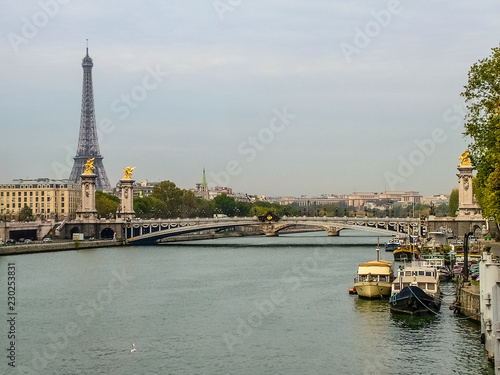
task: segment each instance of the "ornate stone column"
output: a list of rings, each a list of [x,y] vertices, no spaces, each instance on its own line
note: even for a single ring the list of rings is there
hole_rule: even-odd
[[[468,151],[466,150],[459,159],[461,162],[457,167],[459,173],[457,174],[459,185],[459,197],[458,218],[466,218],[481,217],[481,213],[480,209],[475,202],[473,191],[472,181],[473,175],[472,176],[473,167],[471,164]]]
[[[132,179],[132,172],[135,167],[128,167],[124,169],[125,175],[120,181],[121,185],[121,203],[119,213],[119,217],[123,219],[131,219],[135,217],[135,213],[133,209],[133,187],[135,180]]]
[[[85,170],[81,176],[81,182],[82,192],[81,205],[76,212],[76,219],[86,221],[93,221],[97,220],[97,211],[95,207],[95,199],[96,181],[97,175],[93,174],[93,169],[96,169],[93,165],[94,159],[89,159],[85,165]]]

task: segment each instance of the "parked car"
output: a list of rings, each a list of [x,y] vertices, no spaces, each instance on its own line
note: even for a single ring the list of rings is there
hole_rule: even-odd
[[[30,239],[26,239],[25,242],[25,244],[31,244],[34,242]]]
[[[0,240],[0,246],[3,246],[5,244],[3,240]]]
[[[24,243],[25,242],[25,238],[21,238],[17,241],[20,243]]]
[[[44,238],[43,241],[45,243],[51,243],[52,241],[52,239],[47,237],[48,238]]]
[[[6,242],[7,245],[14,245],[15,243],[16,242],[12,239],[8,239]]]

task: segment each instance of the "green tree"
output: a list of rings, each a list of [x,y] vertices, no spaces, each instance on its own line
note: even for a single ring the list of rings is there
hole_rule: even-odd
[[[196,197],[194,193],[191,191],[186,190],[182,190],[183,193],[181,199],[181,213],[182,217],[195,217],[199,216],[200,209],[201,205],[201,198]]]
[[[457,211],[459,206],[459,190],[457,189],[452,189],[452,192],[450,193],[449,202],[449,216],[454,217],[458,216],[457,215]]]
[[[24,206],[20,211],[19,214],[19,221],[31,221],[32,219],[32,210],[29,206],[25,205]]]
[[[165,203],[159,199],[151,196],[146,196],[142,197],[134,197],[134,211],[136,216],[143,219],[158,218],[162,218],[167,217],[166,215],[167,211]]]
[[[95,195],[96,205],[96,209],[99,216],[103,218],[110,217],[113,215],[115,215],[119,205],[120,205],[120,199],[114,195],[105,193],[100,191],[96,191]]]
[[[214,202],[210,200],[200,199],[199,202],[198,210],[197,215],[199,217],[213,217],[213,215],[215,211],[215,206]]]
[[[435,208],[435,216],[438,217],[444,217],[448,216],[451,210],[450,209],[448,204],[444,203],[443,203],[436,207]]]
[[[418,203],[416,203],[414,209],[414,217],[428,216],[429,214],[429,205]]]
[[[218,214],[224,214],[228,216],[234,216],[235,214],[237,205],[235,199],[232,197],[230,197],[225,194],[222,194],[217,196],[213,199],[215,207],[215,213]]]
[[[237,201],[236,204],[236,215],[239,216],[252,216],[252,204],[251,202],[247,202]]]
[[[173,218],[182,217],[182,199],[184,194],[182,189],[178,188],[173,182],[166,180],[168,181],[163,181],[153,187],[152,195],[151,196],[160,200],[165,204],[165,208],[164,217]]]
[[[214,209],[214,205],[212,202],[196,197],[192,191],[178,188],[172,181],[163,181],[153,187],[153,191],[150,197],[139,198],[134,200],[134,209],[139,217],[170,218],[203,217],[209,217],[213,215]]]
[[[477,171],[476,177],[474,178],[473,185],[476,198],[485,216],[494,217],[496,221],[500,223],[500,197],[499,193],[500,183],[500,47],[494,47],[490,56],[480,60],[473,65],[468,74],[468,82],[461,94],[465,99],[466,105],[465,128],[464,134],[471,137],[473,142],[469,146],[471,160]]]

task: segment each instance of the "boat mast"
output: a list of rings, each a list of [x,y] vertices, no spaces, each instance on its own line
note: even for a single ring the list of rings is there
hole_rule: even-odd
[[[380,257],[379,239],[379,236],[377,239],[377,246],[376,250],[377,256],[377,262],[379,261]]]

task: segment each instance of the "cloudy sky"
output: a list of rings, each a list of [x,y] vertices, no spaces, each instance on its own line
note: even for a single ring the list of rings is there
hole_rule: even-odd
[[[200,181],[205,167],[209,186],[226,185],[242,193],[274,195],[342,194],[356,191],[416,190],[425,195],[450,192],[457,184],[456,165],[469,140],[463,138],[463,102],[460,96],[471,64],[490,54],[490,49],[500,43],[499,1],[449,1],[221,0],[106,1],[90,0],[6,0],[2,1],[0,59],[2,83],[0,106],[1,119],[0,182],[7,183],[16,178],[68,178],[78,140],[83,72],[81,65],[88,38],[93,67],[94,95],[101,153],[112,186],[123,176],[122,168],[135,165],[135,180],[171,180],[182,188],[190,188]]]

